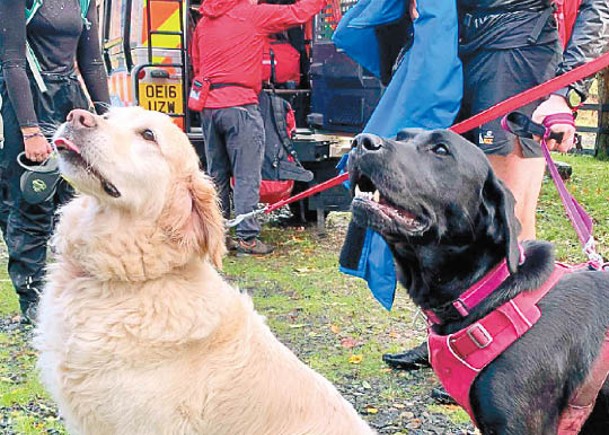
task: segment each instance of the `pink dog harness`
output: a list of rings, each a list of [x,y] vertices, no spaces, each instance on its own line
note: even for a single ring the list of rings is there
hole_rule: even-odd
[[[446,390],[468,413],[475,424],[475,419],[470,400],[470,391],[474,381],[480,372],[515,341],[526,333],[541,318],[541,312],[537,304],[564,275],[578,269],[557,263],[553,272],[543,285],[538,289],[521,293],[473,324],[453,334],[447,335],[439,335],[430,330],[428,342],[431,365]],[[609,332],[597,359],[594,363],[587,378],[571,399],[559,422],[558,435],[576,435],[592,411],[597,396],[609,372]],[[504,260],[478,282],[465,292],[452,304],[464,317],[507,278],[509,271]],[[427,310],[426,314],[431,323],[441,323],[434,312]]]

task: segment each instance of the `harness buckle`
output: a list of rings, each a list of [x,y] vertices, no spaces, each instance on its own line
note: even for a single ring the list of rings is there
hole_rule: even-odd
[[[479,349],[483,349],[489,346],[492,342],[493,338],[485,328],[479,323],[475,323],[466,330],[466,334],[471,340]]]
[[[453,306],[459,314],[463,317],[467,317],[469,314],[469,312],[466,305],[465,304],[461,299],[458,299],[452,302]]]

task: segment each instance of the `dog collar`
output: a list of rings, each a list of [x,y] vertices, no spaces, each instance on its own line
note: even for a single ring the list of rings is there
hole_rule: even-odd
[[[478,305],[491,294],[506,280],[510,273],[507,263],[507,259],[504,259],[479,280],[462,293],[456,300],[447,303],[437,308],[427,309],[423,311],[429,323],[439,325],[444,323],[443,319],[457,319],[466,317],[474,307]],[[524,251],[521,245],[519,245],[520,257],[519,265],[523,263],[525,258]],[[458,316],[451,315],[450,311],[457,312]]]

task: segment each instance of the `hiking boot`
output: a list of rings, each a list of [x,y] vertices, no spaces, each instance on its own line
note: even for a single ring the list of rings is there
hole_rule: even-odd
[[[266,244],[256,238],[248,240],[240,239],[238,241],[237,251],[238,255],[267,255],[274,251],[274,247]]]
[[[430,367],[428,356],[427,342],[423,342],[422,344],[414,348],[399,354],[384,354],[382,357],[383,361],[392,368],[410,371],[413,370],[417,370],[421,368]]]
[[[20,323],[24,325],[35,325],[37,321],[37,312],[38,308],[37,303],[31,303],[27,308],[22,314],[21,316]]]
[[[457,405],[456,401],[449,395],[443,387],[436,387],[431,390],[431,397],[436,403],[446,405]]]
[[[227,235],[225,239],[225,244],[227,251],[231,252],[233,251],[237,251],[239,245],[237,241],[231,237]]]

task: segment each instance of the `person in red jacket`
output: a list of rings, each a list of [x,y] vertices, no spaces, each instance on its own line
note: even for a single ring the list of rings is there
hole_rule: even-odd
[[[208,172],[216,184],[225,218],[230,215],[230,176],[234,176],[233,201],[236,215],[252,212],[258,204],[264,148],[264,130],[263,121],[258,105],[258,96],[262,86],[262,62],[264,41],[269,35],[306,22],[322,9],[327,0],[303,0],[291,5],[256,4],[250,0],[205,0],[200,9],[202,16],[194,33],[192,54],[195,81],[205,84],[204,104],[201,116]],[[227,240],[228,247],[241,253],[263,255],[272,252],[273,248],[259,240],[260,226],[254,217],[241,222],[236,229],[237,241]]]

